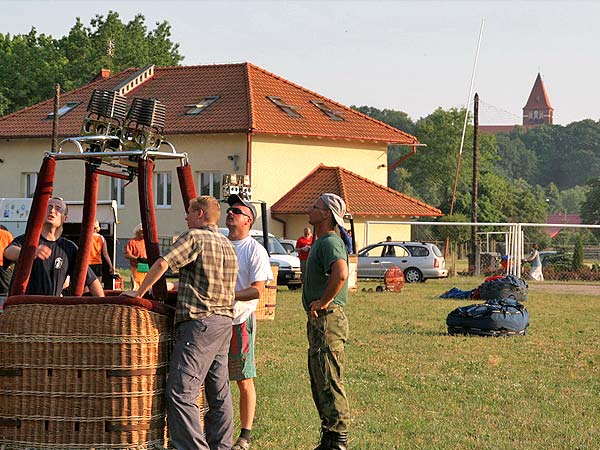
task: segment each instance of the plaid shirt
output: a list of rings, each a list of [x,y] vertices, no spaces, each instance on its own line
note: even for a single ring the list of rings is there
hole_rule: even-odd
[[[180,276],[175,319],[175,323],[193,319],[201,319],[214,314],[233,317],[233,306],[238,265],[235,250],[229,239],[219,232],[215,224],[197,229],[191,229],[182,234],[163,257],[172,269],[179,269]]]

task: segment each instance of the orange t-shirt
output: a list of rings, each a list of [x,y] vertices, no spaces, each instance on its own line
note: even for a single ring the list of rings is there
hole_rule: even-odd
[[[3,254],[5,249],[13,240],[14,239],[11,233],[8,231],[0,229],[0,267],[3,263]]]
[[[144,239],[134,239],[136,238],[130,240],[127,244],[125,248],[125,253],[133,256],[137,258],[147,258],[146,250],[145,246]],[[137,262],[130,261],[131,267],[137,267]]]
[[[104,239],[100,234],[94,233],[92,237],[92,242],[90,252],[89,260],[89,264],[92,265],[102,264],[102,250]]]

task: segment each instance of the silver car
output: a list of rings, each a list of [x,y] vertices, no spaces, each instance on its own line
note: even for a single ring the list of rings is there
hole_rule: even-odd
[[[434,278],[444,278],[448,277],[448,271],[445,267],[445,260],[440,250],[435,244],[422,242],[404,242],[387,241],[367,246],[358,252],[358,278],[382,278],[386,270],[391,266],[398,266],[404,273],[406,283],[420,282]]]

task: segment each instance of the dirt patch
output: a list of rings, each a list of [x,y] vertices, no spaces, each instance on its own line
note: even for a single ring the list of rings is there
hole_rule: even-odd
[[[535,292],[569,293],[576,294],[585,295],[600,296],[600,285],[584,284],[560,284],[556,283],[540,282],[541,283],[529,284],[529,290]]]

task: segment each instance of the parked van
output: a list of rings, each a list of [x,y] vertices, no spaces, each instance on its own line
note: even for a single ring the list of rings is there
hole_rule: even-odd
[[[270,254],[270,264],[278,266],[277,285],[286,286],[292,290],[299,289],[302,285],[300,262],[298,256],[289,255],[274,235],[269,233],[268,237]],[[263,245],[264,240],[262,230],[250,230],[250,235]],[[227,228],[218,228],[222,233],[227,236],[229,231]]]

